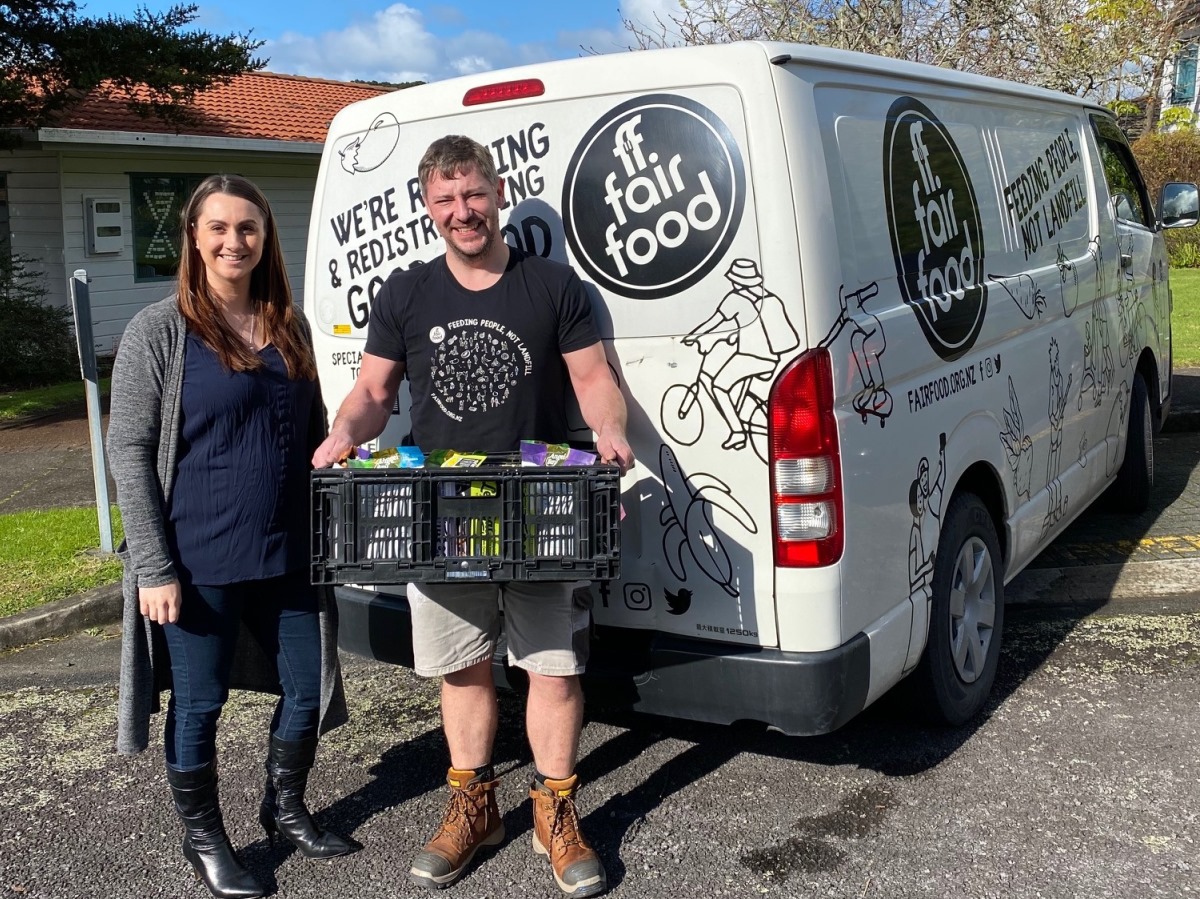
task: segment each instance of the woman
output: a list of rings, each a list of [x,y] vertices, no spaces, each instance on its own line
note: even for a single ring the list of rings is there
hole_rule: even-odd
[[[118,751],[137,752],[148,744],[148,718],[170,676],[164,739],[168,782],[184,829],[183,853],[215,897],[257,897],[264,888],[239,862],[225,832],[217,799],[216,724],[232,683],[281,694],[271,725],[260,820],[269,837],[278,832],[307,857],[327,858],[351,851],[348,841],[317,828],[303,802],[319,734],[344,720],[345,708],[336,651],[336,606],[308,583],[308,461],[326,429],[307,323],[293,304],[273,215],[263,194],[245,178],[217,174],[200,183],[183,212],[180,270],[175,295],[138,312],[122,337],[113,372],[108,449],[125,530],[125,616]]]

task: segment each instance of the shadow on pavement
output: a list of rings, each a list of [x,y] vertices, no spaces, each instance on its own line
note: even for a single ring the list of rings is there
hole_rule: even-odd
[[[632,831],[670,796],[716,772],[741,753],[761,754],[779,759],[833,767],[853,765],[891,777],[916,777],[944,762],[965,744],[1021,683],[1038,669],[1085,616],[1099,605],[1051,609],[1010,609],[995,687],[983,713],[971,723],[954,729],[921,724],[902,686],[891,691],[840,730],[818,737],[789,737],[751,725],[727,727],[643,715],[607,708],[589,708],[589,718],[627,729],[581,759],[577,770],[585,783],[596,781],[665,740],[691,743],[632,791],[613,796],[585,816],[583,826],[604,861],[612,887],[620,883],[626,872],[617,851]],[[892,798],[885,784],[865,787],[843,801],[842,807],[832,812],[811,816],[797,815],[792,837],[778,845],[745,853],[740,860],[746,868],[783,877],[789,868],[813,872],[833,870],[841,863],[841,852],[826,838],[865,835],[885,814]],[[532,826],[526,810],[521,821],[512,821],[513,836]]]

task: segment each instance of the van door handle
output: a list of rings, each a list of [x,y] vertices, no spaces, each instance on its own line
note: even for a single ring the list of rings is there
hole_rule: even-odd
[[[1132,253],[1121,253],[1119,257],[1120,268],[1128,268],[1132,263]]]

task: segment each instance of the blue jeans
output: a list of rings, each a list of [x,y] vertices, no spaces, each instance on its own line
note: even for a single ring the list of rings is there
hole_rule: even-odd
[[[243,622],[268,659],[276,660],[282,693],[274,712],[270,733],[283,740],[294,741],[315,736],[319,725],[321,656],[317,597],[305,571],[280,577],[220,586],[183,585],[179,622],[164,627],[171,660],[173,688],[167,707],[164,740],[166,763],[177,770],[191,770],[208,764],[215,758],[217,722],[229,692],[235,649],[240,626]]]

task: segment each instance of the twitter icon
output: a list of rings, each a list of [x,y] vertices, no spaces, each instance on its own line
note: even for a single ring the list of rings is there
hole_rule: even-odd
[[[690,608],[692,595],[691,591],[685,588],[680,588],[676,594],[664,588],[664,594],[668,608],[668,613],[674,615],[684,615]]]

